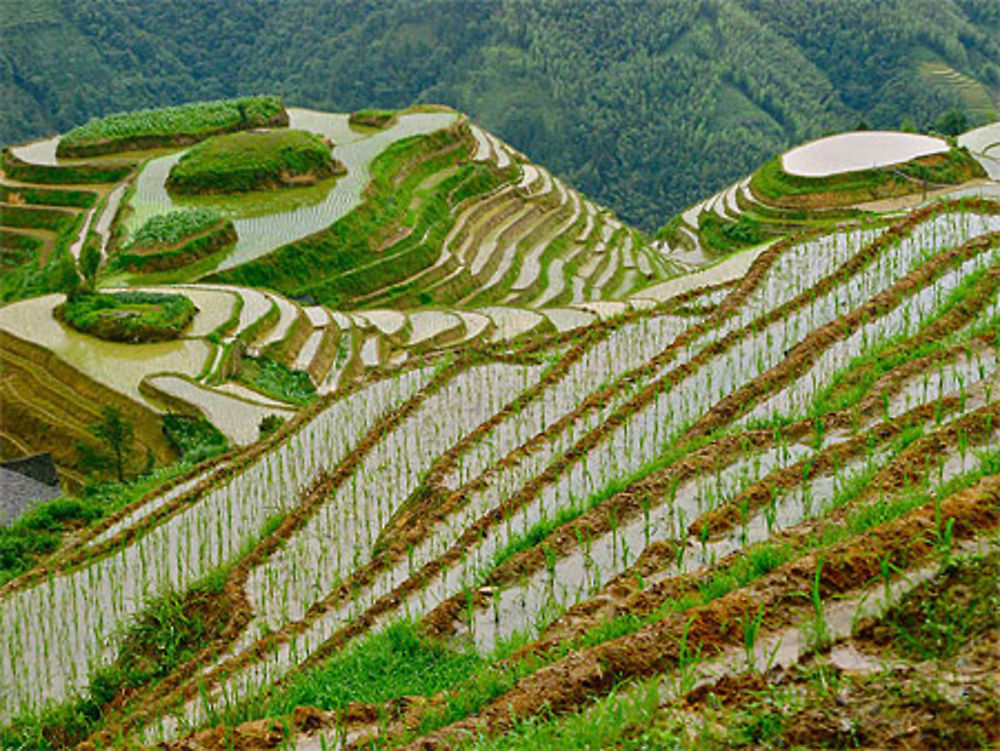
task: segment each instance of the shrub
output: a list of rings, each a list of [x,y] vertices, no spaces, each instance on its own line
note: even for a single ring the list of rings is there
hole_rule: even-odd
[[[214,134],[270,125],[283,125],[289,122],[280,97],[259,96],[234,99],[192,103],[177,106],[120,113],[90,120],[84,125],[73,129],[60,140],[57,150],[59,156],[90,156],[124,150],[130,148],[145,148],[174,143],[191,143]]]
[[[724,220],[713,212],[703,212],[699,218],[699,228],[701,236],[706,245],[719,252],[728,253],[763,242],[767,237],[759,222],[742,213],[736,222]]]
[[[168,440],[185,461],[194,464],[222,453],[229,448],[228,440],[214,425],[205,418],[178,414],[166,414],[163,418],[163,430]]]
[[[217,211],[205,208],[180,210],[153,216],[139,228],[126,246],[125,250],[160,248],[170,246],[189,236],[206,231],[223,220]]]
[[[355,112],[350,115],[349,120],[349,125],[383,129],[395,121],[395,115],[392,110],[378,109],[363,109]]]
[[[285,423],[285,419],[275,414],[268,414],[259,422],[259,430],[260,438],[264,438],[276,432]]]
[[[65,304],[56,308],[56,315],[77,330],[106,340],[125,342],[142,342],[161,341],[177,338],[190,323],[196,312],[194,304],[185,295],[142,292],[119,292],[111,294],[84,293],[70,297]]]
[[[192,148],[173,167],[167,180],[167,189],[180,193],[216,193],[239,192],[308,183],[343,172],[344,168],[332,158],[328,144],[317,135],[297,130],[273,130],[275,131],[237,133],[214,137]]]

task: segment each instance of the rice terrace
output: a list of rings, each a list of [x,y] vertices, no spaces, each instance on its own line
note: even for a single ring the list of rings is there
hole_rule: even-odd
[[[0,527],[0,740],[4,748],[318,749],[994,748],[1000,746],[1000,123],[952,137],[885,131],[845,132],[798,146],[672,218],[655,235],[640,231],[457,110],[433,105],[334,113],[286,106],[279,97],[255,96],[117,114],[2,151],[0,205],[2,459],[52,454],[64,495],[18,508]]]

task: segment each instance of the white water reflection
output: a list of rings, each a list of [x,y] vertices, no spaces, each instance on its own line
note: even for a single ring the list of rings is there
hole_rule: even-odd
[[[318,133],[330,139],[336,144],[331,154],[347,167],[347,174],[335,180],[326,180],[315,186],[252,193],[235,196],[172,196],[164,189],[168,174],[183,152],[151,160],[137,178],[135,192],[130,202],[133,212],[125,222],[130,233],[153,215],[182,207],[210,206],[233,219],[239,239],[234,249],[216,270],[221,271],[258,258],[280,246],[294,241],[328,227],[360,204],[363,190],[369,180],[371,162],[392,143],[411,136],[429,133],[448,126],[458,117],[450,112],[401,114],[396,125],[371,135],[359,133],[349,128],[347,115],[292,108],[289,112],[291,127]]]
[[[138,390],[139,383],[149,374],[167,371],[193,376],[198,374],[211,351],[210,347],[204,340],[186,339],[155,343],[133,344],[106,341],[80,333],[54,319],[51,311],[66,298],[61,293],[20,301],[0,308],[0,327],[18,337],[42,346],[95,380],[123,393],[144,405],[151,406],[159,413],[160,409],[148,403]]]
[[[783,170],[791,174],[810,177],[821,177],[839,173],[876,168],[903,163],[918,158],[947,151],[950,146],[943,139],[917,134],[883,131],[862,131],[840,134],[820,139],[795,148],[781,157]]]

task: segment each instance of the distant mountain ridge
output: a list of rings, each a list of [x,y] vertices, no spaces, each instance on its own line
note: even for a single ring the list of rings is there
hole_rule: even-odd
[[[874,127],[927,126],[952,109],[961,108],[973,123],[994,117],[1000,88],[1000,5],[990,0],[666,0],[662,2],[541,3],[527,0],[456,4],[439,0],[327,3],[251,0],[227,6],[224,15],[212,0],[159,2],[154,13],[139,0],[5,0],[0,8],[0,141],[10,143],[61,130],[108,112],[244,93],[272,92],[295,104],[348,112],[361,106],[399,107],[431,100],[456,107],[630,221],[650,231],[680,209],[754,170],[768,157],[798,142],[865,122]]]

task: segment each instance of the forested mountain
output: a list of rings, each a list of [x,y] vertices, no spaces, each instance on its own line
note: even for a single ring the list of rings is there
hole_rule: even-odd
[[[253,92],[279,93],[290,104],[344,111],[367,106],[400,107],[416,102],[440,102],[462,110],[627,219],[652,230],[684,206],[743,175],[790,144],[866,122],[872,127],[929,126],[950,110],[962,109],[973,123],[993,118],[1000,92],[1000,4],[993,0],[686,0],[585,2],[408,0],[358,0],[330,3],[301,0],[157,0],[3,0],[0,16],[0,142],[9,143],[70,127],[96,115],[126,109]]]

